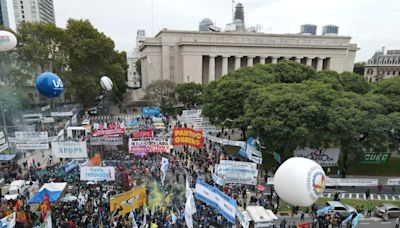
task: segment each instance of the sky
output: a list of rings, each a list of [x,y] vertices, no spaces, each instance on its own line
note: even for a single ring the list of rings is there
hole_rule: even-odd
[[[321,34],[322,26],[329,24],[339,25],[339,35],[352,36],[352,43],[356,43],[360,49],[357,53],[356,61],[365,61],[372,57],[375,51],[380,49],[384,46],[388,49],[400,49],[400,27],[399,23],[400,1],[396,0],[239,0],[244,6],[246,26],[254,26],[258,24],[262,26],[262,32],[283,34],[288,33],[298,33],[301,24],[311,23],[318,26],[317,34]],[[232,21],[232,0],[54,0],[56,24],[64,28],[69,18],[80,19],[88,19],[97,29],[113,39],[118,50],[129,51],[135,47],[136,29],[146,29],[146,36],[154,36],[160,30],[164,28],[172,30],[198,30],[198,23],[204,18],[210,18],[220,27],[224,28],[226,24]],[[11,21],[13,25],[14,19],[12,8],[12,0],[7,0]]]

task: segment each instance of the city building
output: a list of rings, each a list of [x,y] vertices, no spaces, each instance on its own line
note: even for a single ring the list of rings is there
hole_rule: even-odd
[[[303,24],[305,25],[301,25],[300,32],[300,34],[307,35],[316,35],[317,31],[317,26],[312,24]]]
[[[212,20],[208,18],[204,18],[199,24],[199,31],[210,31],[209,28],[211,26],[215,24],[211,21]]]
[[[8,28],[10,27],[9,24],[8,14],[7,7],[7,0],[0,0],[0,26],[3,26]]]
[[[381,51],[376,51],[372,58],[368,60],[365,66],[364,76],[369,82],[373,82],[378,81],[382,79],[391,78],[396,76],[400,76],[400,50],[389,50],[388,49],[386,53],[384,46]]]
[[[334,35],[332,36],[338,35],[338,33],[339,27],[334,25],[327,25],[323,27],[322,31],[322,35]]]
[[[233,19],[232,23],[230,23],[226,24],[225,32],[245,32],[246,30],[244,18],[244,8],[242,4],[240,3],[238,3],[235,8],[234,14],[233,15]]]
[[[53,0],[13,0],[13,4],[14,10],[15,20],[17,27],[20,23],[25,21],[28,22],[36,22],[51,23],[55,24],[55,20]]]
[[[241,3],[237,3],[236,7],[235,8],[234,16],[233,20],[235,21],[236,20],[240,20],[244,23],[245,22],[244,17],[244,8],[242,4]]]
[[[145,30],[137,30],[136,45],[136,46],[132,52],[128,52],[127,57],[128,68],[127,77],[127,85],[129,89],[133,89],[140,88],[141,86],[141,80],[140,76],[137,71],[136,67],[136,63],[139,58],[140,60],[140,54],[138,50],[139,46],[143,43],[146,37],[145,36]]]
[[[229,32],[206,32],[188,31],[162,30],[153,38],[146,38],[139,49],[141,53],[142,83],[144,89],[151,81],[162,79],[169,79],[177,83],[192,82],[205,84],[210,81],[217,80],[229,72],[241,67],[250,66],[254,64],[275,63],[284,59],[296,61],[313,67],[317,70],[330,69],[340,73],[344,71],[352,71],[357,48],[356,44],[350,43],[352,37],[344,36],[309,36],[290,34],[273,34]]]

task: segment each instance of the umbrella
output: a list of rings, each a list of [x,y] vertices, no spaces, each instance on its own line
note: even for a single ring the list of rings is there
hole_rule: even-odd
[[[77,197],[70,194],[67,194],[62,200],[62,202],[68,202],[77,200]]]
[[[96,183],[92,181],[88,181],[86,184],[90,185],[94,185]]]
[[[265,191],[266,188],[265,185],[263,185],[259,184],[258,186],[257,184],[257,189],[262,192]]]

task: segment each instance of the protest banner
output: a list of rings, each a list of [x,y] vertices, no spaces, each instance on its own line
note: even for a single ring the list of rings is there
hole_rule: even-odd
[[[173,131],[173,145],[185,145],[200,148],[203,146],[203,132],[200,130],[196,130],[189,128],[174,128]]]
[[[294,155],[292,156],[298,157],[302,157],[307,158],[313,160],[319,164],[323,167],[328,167],[337,166],[337,163],[339,159],[340,149],[341,148],[331,148],[323,149],[325,148],[317,149],[312,149],[307,147],[303,149],[298,149],[294,150]]]
[[[113,167],[92,167],[86,166],[80,168],[80,180],[83,181],[111,181],[115,180],[115,168]]]
[[[119,213],[119,215],[124,215],[139,207],[144,205],[146,202],[146,188],[144,187],[138,187],[130,190],[126,192],[120,194],[114,195],[110,197],[110,212],[112,212],[117,209],[121,207],[122,207],[122,209]]]
[[[49,149],[49,144],[47,143],[31,143],[27,144],[16,144],[16,149],[21,150],[44,150]]]
[[[153,130],[145,130],[147,131],[142,131],[132,132],[131,134],[131,138],[149,138],[153,137]]]
[[[93,136],[97,136],[114,135],[120,135],[125,133],[124,129],[122,128],[117,128],[115,129],[111,129],[97,130],[93,131]]]
[[[150,139],[145,139],[139,140],[129,139],[129,153],[133,153],[135,155],[142,156],[148,154],[146,153],[161,152],[169,153],[171,148],[172,148],[168,139],[158,138],[148,138]]]
[[[51,142],[52,150],[53,155],[58,158],[87,158],[88,156],[87,152],[86,141],[81,141],[83,142]]]
[[[24,132],[19,131],[15,132],[15,138],[18,139],[39,139],[37,138],[43,139],[48,138],[48,132],[42,131],[44,132],[40,132],[26,131]]]
[[[230,184],[240,184],[257,185],[257,180],[258,172],[256,163],[246,162],[232,161],[222,160],[220,164],[216,164],[215,167],[214,174],[213,178],[217,180],[219,185]]]
[[[143,107],[143,116],[147,116],[145,117],[152,116],[156,116],[160,115],[161,111],[160,113],[160,108],[158,107]]]
[[[116,146],[119,145],[123,145],[123,138],[121,137],[94,137],[90,138],[90,144],[93,145],[112,145]]]

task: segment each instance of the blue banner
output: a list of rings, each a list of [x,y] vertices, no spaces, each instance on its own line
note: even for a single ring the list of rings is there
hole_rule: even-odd
[[[143,116],[156,116],[160,115],[161,111],[160,113],[160,108],[158,107],[143,107]]]
[[[71,161],[66,164],[65,164],[63,168],[66,173],[67,173],[72,170],[79,166],[77,162],[74,160]]]

